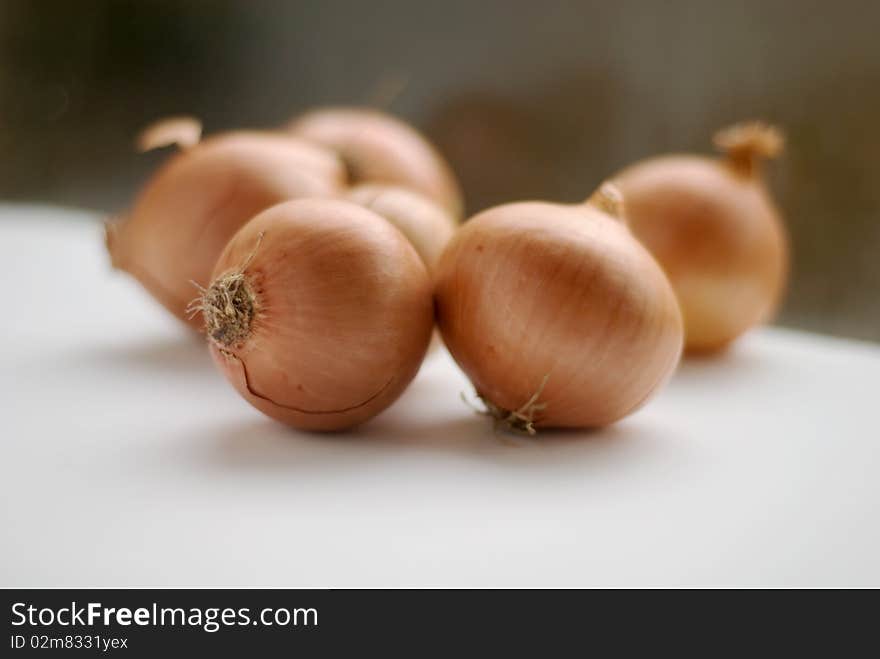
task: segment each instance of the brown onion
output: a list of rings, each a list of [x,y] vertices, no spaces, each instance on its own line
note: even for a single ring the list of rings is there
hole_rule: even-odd
[[[459,185],[446,161],[422,135],[409,125],[387,114],[371,109],[359,108],[330,107],[305,113],[290,123],[287,130],[291,134],[315,142],[338,152],[348,168],[351,185],[370,182],[399,185],[416,191],[432,199],[458,219],[462,214],[463,203]]]
[[[230,241],[217,263],[214,279],[200,303],[214,359],[222,371],[245,399],[266,415],[303,430],[335,430],[347,428],[371,418],[392,403],[414,377],[425,354],[433,325],[430,275],[413,247],[399,231],[379,215],[348,201],[311,199],[291,201],[268,209],[246,224]]]
[[[787,236],[779,213],[769,194],[761,176],[761,159],[776,156],[782,148],[782,136],[773,128],[761,123],[747,123],[719,132],[715,143],[726,155],[720,159],[691,155],[674,155],[651,158],[629,167],[614,178],[625,196],[631,229],[663,266],[678,296],[686,326],[686,346],[689,351],[713,351],[724,347],[754,325],[767,320],[777,307],[785,285],[788,266]]]
[[[605,185],[588,203],[572,206],[540,202],[511,203],[486,210],[464,224],[441,256],[435,276],[435,296],[439,328],[452,355],[471,380],[491,415],[510,428],[532,432],[534,427],[585,427],[606,425],[634,411],[669,377],[679,360],[682,344],[682,323],[675,296],[659,265],[630,233],[621,217],[623,204],[614,186]]]
[[[196,291],[191,282],[206,286],[218,256],[233,234],[248,220],[261,211],[284,200],[301,197],[326,197],[338,194],[344,181],[344,169],[336,155],[310,143],[258,132],[235,132],[212,137],[175,155],[148,182],[123,220],[107,225],[107,246],[114,266],[129,272],[172,313],[195,328],[200,327],[200,320],[188,317],[186,310]],[[152,127],[153,134],[142,138],[143,145],[167,144],[174,141],[173,131],[157,131]],[[189,131],[191,126],[178,126]]]
[[[402,187],[377,184],[362,184],[351,189],[346,195],[348,199],[377,213],[389,221],[409,239],[428,268],[432,269],[443,249],[456,230],[457,222],[448,212],[429,199],[418,193]]]

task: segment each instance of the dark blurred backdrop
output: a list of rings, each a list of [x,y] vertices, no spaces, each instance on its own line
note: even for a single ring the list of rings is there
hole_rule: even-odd
[[[379,103],[424,129],[451,161],[464,183],[470,212],[501,201],[531,197],[568,201],[581,200],[604,176],[641,157],[671,150],[707,151],[715,128],[740,119],[762,117],[781,124],[790,139],[786,158],[771,168],[772,184],[786,215],[794,243],[794,273],[781,323],[827,332],[880,340],[880,3],[873,1],[626,2],[488,1],[229,1],[2,0],[0,10],[0,198],[89,207],[110,212],[124,208],[146,176],[167,154],[134,155],[132,137],[146,122],[166,114],[191,113],[202,117],[209,132],[235,127],[276,125],[308,106],[330,103]]]

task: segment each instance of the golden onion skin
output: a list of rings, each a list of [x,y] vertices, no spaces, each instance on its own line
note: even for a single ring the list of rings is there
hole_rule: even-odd
[[[148,182],[123,220],[107,224],[107,245],[113,265],[132,274],[168,310],[195,329],[201,329],[201,321],[187,313],[188,304],[199,294],[193,282],[206,287],[217,259],[227,242],[241,226],[259,212],[284,200],[301,197],[326,197],[338,195],[344,182],[344,168],[336,156],[309,143],[292,141],[270,133],[238,132],[215,136],[174,155]]]
[[[713,352],[724,348],[753,326],[771,319],[783,296],[789,265],[788,239],[779,211],[770,196],[761,176],[759,159],[764,156],[758,143],[753,153],[740,150],[720,159],[691,155],[672,155],[648,159],[625,169],[614,178],[626,201],[628,219],[634,235],[649,249],[665,270],[678,296],[686,326],[686,347],[689,352]]]
[[[668,378],[679,361],[682,345],[682,322],[673,291],[658,264],[630,234],[624,223],[590,204],[570,206],[540,202],[523,202],[504,205],[482,212],[464,224],[440,258],[435,277],[435,302],[439,327],[447,347],[490,409],[510,411],[519,409],[539,392],[534,427],[590,427],[607,425],[638,409]]]
[[[346,198],[375,212],[389,221],[408,238],[424,261],[429,270],[433,268],[442,251],[453,235],[458,224],[450,213],[425,196],[403,187],[378,184],[361,184],[348,191]]]
[[[348,167],[350,184],[381,183],[400,186],[414,190],[435,201],[457,219],[461,217],[463,210],[463,201],[460,187],[450,167],[442,156],[421,134],[408,124],[390,115],[373,109],[352,107],[327,107],[308,112],[293,120],[286,129],[289,134],[314,142],[337,152]]]
[[[245,225],[232,239],[217,262],[214,280],[202,303],[212,354],[219,368],[245,399],[266,415],[299,429],[325,431],[346,429],[370,419],[395,401],[418,371],[434,328],[430,276],[414,248],[398,230],[378,215],[349,201],[313,199],[292,201],[270,208]],[[252,311],[242,316],[247,322],[225,316],[225,304],[213,304],[210,297],[238,274],[244,279],[254,300]]]

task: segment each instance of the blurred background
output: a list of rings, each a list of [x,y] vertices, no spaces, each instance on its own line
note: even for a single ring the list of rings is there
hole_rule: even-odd
[[[787,218],[794,246],[793,278],[780,323],[828,333],[880,341],[880,3],[752,0],[733,2],[676,1],[560,2],[554,0],[333,1],[247,1],[1,0],[0,13],[0,199],[85,207],[108,213],[124,209],[140,185],[168,152],[134,155],[131,139],[144,124],[167,114],[192,113],[203,119],[207,133],[242,126],[273,126],[314,105],[333,103],[378,104],[425,130],[451,162],[465,186],[469,213],[503,201],[526,198],[574,201],[583,199],[605,176],[642,157],[668,151],[710,152],[713,130],[743,118],[763,118],[782,125],[790,141],[785,157],[769,168],[772,187]]]

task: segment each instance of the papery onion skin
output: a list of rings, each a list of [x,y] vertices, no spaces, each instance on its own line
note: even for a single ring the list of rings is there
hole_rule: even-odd
[[[353,188],[347,193],[346,198],[375,212],[389,221],[409,239],[430,271],[433,268],[442,251],[453,235],[458,225],[450,213],[431,200],[416,192],[402,187],[377,184],[361,184]]]
[[[270,133],[238,132],[215,136],[173,156],[147,183],[124,218],[107,226],[107,245],[113,265],[134,275],[147,290],[173,314],[198,331],[202,321],[187,312],[188,305],[198,293],[192,282],[206,287],[217,259],[227,242],[244,223],[262,210],[286,200],[301,197],[329,197],[339,194],[344,180],[342,164],[335,155],[309,143],[287,139]]]
[[[418,254],[405,237],[383,218],[355,204],[339,200],[308,199],[283,203],[256,216],[235,235],[220,257],[203,305],[212,355],[219,368],[245,399],[266,415],[300,429],[324,431],[343,430],[368,420],[395,401],[418,371],[434,327],[430,277]],[[252,312],[228,316],[228,305],[210,302],[239,274],[253,299]]]
[[[435,302],[439,327],[447,347],[491,410],[515,411],[537,395],[534,427],[591,427],[607,425],[631,413],[665,382],[679,361],[682,345],[682,322],[673,291],[658,264],[629,232],[624,223],[589,204],[570,206],[540,202],[521,202],[495,207],[479,214],[464,224],[441,256],[435,276]]]
[[[201,121],[197,118],[189,116],[174,116],[161,119],[149,125],[140,132],[135,142],[137,152],[144,152],[167,146],[175,145],[183,149],[188,149],[200,142],[203,128]]]
[[[399,119],[373,109],[352,107],[327,107],[308,112],[294,119],[287,127],[287,133],[315,142],[338,152],[349,169],[350,184],[379,183],[398,185],[414,190],[432,199],[443,207],[457,219],[461,217],[463,210],[463,201],[460,187],[449,165],[436,149],[415,129]]]
[[[632,231],[662,264],[679,298],[686,327],[686,349],[692,353],[720,351],[753,326],[770,319],[778,306],[786,284],[789,258],[788,240],[781,216],[761,177],[760,159],[774,156],[781,148],[781,136],[770,127],[757,123],[743,124],[719,133],[715,142],[729,154],[721,159],[691,155],[674,155],[651,158],[631,166],[614,177],[626,199],[628,217]]]

